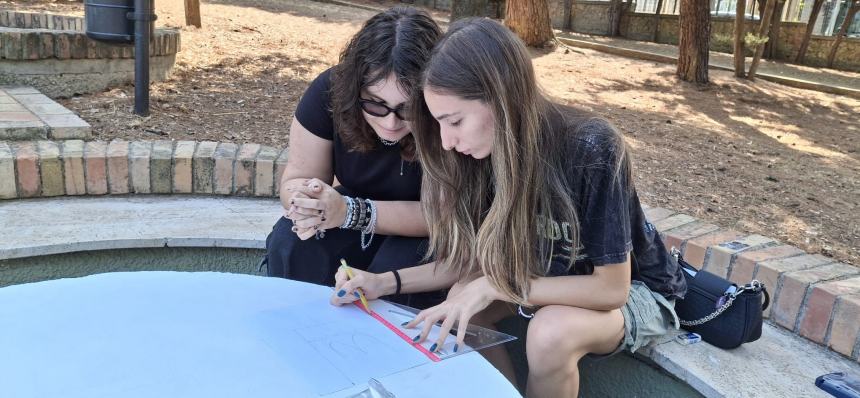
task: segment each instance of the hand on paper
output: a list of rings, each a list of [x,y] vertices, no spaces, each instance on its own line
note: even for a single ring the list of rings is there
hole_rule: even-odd
[[[441,348],[453,327],[457,325],[457,347],[463,347],[468,324],[474,315],[488,307],[494,300],[500,300],[501,296],[486,278],[482,276],[464,284],[458,283],[453,286],[447,298],[443,303],[420,312],[414,319],[405,325],[406,328],[413,328],[423,323],[420,335],[416,336],[416,342],[421,343],[426,339],[433,325],[441,321],[441,328],[439,332],[439,340],[431,348],[436,349]]]
[[[375,299],[394,292],[385,292],[385,285],[384,274],[377,274],[364,271],[351,267],[354,277],[349,279],[343,267],[340,266],[335,276],[335,289],[330,300],[332,304],[338,306],[351,303],[358,299],[357,290],[360,288],[365,295],[366,299],[371,300]]]

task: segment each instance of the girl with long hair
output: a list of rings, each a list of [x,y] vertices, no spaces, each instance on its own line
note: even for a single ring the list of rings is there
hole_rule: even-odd
[[[424,341],[432,325],[441,322],[440,340],[431,349],[440,349],[449,330],[457,325],[457,348],[463,344],[465,325],[471,322],[488,326],[515,312],[530,319],[526,339],[529,397],[576,397],[579,386],[578,361],[586,355],[609,355],[623,350],[634,351],[678,326],[673,300],[684,296],[686,287],[680,268],[667,252],[655,228],[645,219],[631,176],[630,160],[622,136],[605,120],[550,101],[539,88],[528,51],[515,35],[498,23],[488,19],[468,19],[455,22],[437,44],[422,74],[421,91],[413,97],[413,129],[424,173],[421,203],[430,228],[430,250],[436,261],[402,273],[402,292],[414,292],[451,287],[445,302],[420,312],[406,327],[421,327],[416,341]],[[350,282],[339,272],[336,287],[349,293],[359,287],[379,295],[379,275],[363,272]],[[513,371],[503,349],[481,351],[511,380]],[[347,301],[334,295],[332,302],[339,305]]]

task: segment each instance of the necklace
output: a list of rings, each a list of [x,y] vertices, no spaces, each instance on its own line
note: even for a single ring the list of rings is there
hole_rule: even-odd
[[[392,146],[398,144],[399,140],[397,141],[395,141],[387,140],[381,137],[379,137],[380,141],[385,145],[388,146]]]

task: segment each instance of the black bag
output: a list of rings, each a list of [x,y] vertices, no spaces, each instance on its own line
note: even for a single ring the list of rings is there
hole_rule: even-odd
[[[755,341],[761,337],[763,320],[762,314],[769,304],[769,296],[763,283],[755,280],[746,285],[739,287],[730,281],[706,271],[697,270],[680,256],[680,252],[673,248],[672,253],[682,268],[688,287],[685,298],[676,302],[675,309],[683,329],[700,334],[703,340],[715,346],[726,349],[735,348],[745,343]]]

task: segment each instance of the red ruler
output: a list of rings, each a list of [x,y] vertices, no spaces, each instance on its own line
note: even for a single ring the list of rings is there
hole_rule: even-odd
[[[370,311],[370,315],[409,344],[416,348],[433,362],[438,362],[442,360],[435,354],[430,351],[420,344],[415,343],[412,338],[405,334],[397,327],[392,324],[387,320],[377,313],[369,309],[366,310]],[[352,303],[365,312],[365,309],[359,300]]]

